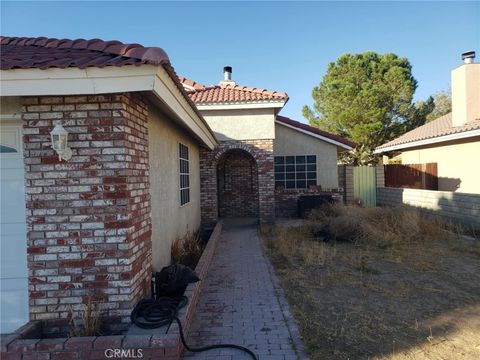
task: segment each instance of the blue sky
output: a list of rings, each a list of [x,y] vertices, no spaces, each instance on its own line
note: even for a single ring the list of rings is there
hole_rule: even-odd
[[[408,58],[413,66],[413,73],[419,84],[415,98],[424,99],[434,92],[449,89],[451,69],[461,64],[460,53],[475,49],[480,59],[480,2],[229,2],[1,2],[1,34],[11,36],[42,36],[62,38],[97,38],[139,43],[146,46],[158,46],[166,50],[177,73],[205,84],[215,84],[221,79],[223,65],[233,65],[233,79],[240,85],[252,86],[287,92],[291,99],[281,114],[304,121],[300,111],[304,104],[312,105],[311,89],[321,81],[329,62],[335,61],[340,54],[373,51],[381,53],[392,52]]]

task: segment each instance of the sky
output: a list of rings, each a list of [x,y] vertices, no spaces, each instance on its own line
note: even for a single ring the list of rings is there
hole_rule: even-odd
[[[382,53],[392,52],[409,60],[413,67],[413,74],[419,83],[414,99],[421,100],[438,91],[450,89],[450,71],[461,64],[461,52],[476,50],[480,62],[480,1],[472,2],[298,2],[277,1],[259,2],[179,2],[141,1],[76,2],[72,1],[42,2],[1,1],[1,34],[8,36],[41,36],[61,38],[97,38],[160,47],[165,50],[178,74],[207,85],[216,84],[223,77],[223,66],[233,66],[232,78],[240,85],[269,89],[289,93],[290,100],[282,111],[283,115],[306,122],[302,115],[302,105],[312,105],[311,90],[320,83],[329,63],[335,61],[341,54],[371,51]]]

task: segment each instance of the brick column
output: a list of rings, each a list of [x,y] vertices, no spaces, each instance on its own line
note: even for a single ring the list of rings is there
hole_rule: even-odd
[[[138,96],[131,94],[97,96],[35,97],[23,99],[24,153],[26,188],[28,255],[30,294],[30,319],[35,320],[66,319],[69,315],[70,308],[79,309],[87,296],[92,296],[101,301],[106,316],[127,321],[134,303],[145,295],[151,270],[151,231],[148,154],[148,111],[145,103]],[[60,161],[50,146],[50,132],[57,123],[62,124],[69,133],[69,143],[74,156],[68,162]]]

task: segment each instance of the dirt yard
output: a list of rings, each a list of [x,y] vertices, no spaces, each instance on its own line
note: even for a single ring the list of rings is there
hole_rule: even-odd
[[[260,229],[267,253],[270,257],[285,289],[290,305],[300,329],[311,359],[387,359],[391,360],[422,359],[480,359],[480,240],[460,240],[453,227],[428,220],[411,211],[383,209],[364,209],[339,206],[314,215],[312,220],[295,227],[264,227]]]

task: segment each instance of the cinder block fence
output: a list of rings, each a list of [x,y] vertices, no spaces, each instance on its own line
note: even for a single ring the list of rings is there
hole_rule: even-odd
[[[425,190],[402,188],[379,187],[377,190],[377,206],[394,206],[407,205],[418,209],[429,214],[438,216],[464,224],[468,226],[473,226],[480,229],[480,194],[473,194]]]

